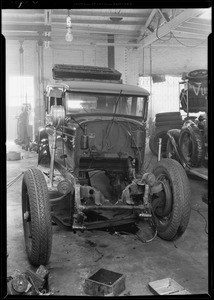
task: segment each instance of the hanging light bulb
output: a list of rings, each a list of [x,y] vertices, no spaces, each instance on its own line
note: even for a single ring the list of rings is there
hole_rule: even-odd
[[[72,42],[73,38],[73,36],[71,32],[71,28],[67,28],[67,32],[65,36],[65,38],[67,42]]]
[[[66,32],[65,38],[67,42],[72,42],[73,38],[72,31],[71,32],[72,27],[71,16],[69,14],[69,9],[68,11],[68,15],[66,19],[66,23],[67,33]]]

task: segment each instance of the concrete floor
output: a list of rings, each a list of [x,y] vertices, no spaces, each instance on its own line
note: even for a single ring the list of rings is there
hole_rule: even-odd
[[[193,294],[208,294],[208,236],[205,231],[205,227],[208,216],[208,206],[202,201],[202,197],[207,191],[207,182],[196,178],[189,178],[191,186],[192,194],[191,204],[192,208],[190,221],[187,229],[183,235],[179,239],[174,242],[168,242],[156,237],[151,243],[142,243],[134,234],[110,234],[109,232],[96,230],[73,234],[75,233],[64,231],[57,226],[53,226],[53,242],[51,258],[47,267],[50,271],[49,278],[49,288],[54,295],[65,295],[76,296],[85,295],[83,289],[83,284],[86,278],[93,274],[101,268],[124,274],[126,277],[126,289],[120,296],[153,295],[148,286],[149,282],[166,278],[172,278],[186,289]],[[7,259],[7,276],[11,275],[16,268],[23,272],[30,266],[26,256],[22,224],[21,205],[21,178],[7,189],[7,250],[9,255]],[[21,151],[23,159],[16,161],[7,161],[7,184],[21,172],[32,166],[36,166],[37,162],[37,154],[34,152],[27,152],[13,144],[8,144],[7,151]],[[152,165],[156,162],[156,158],[151,156],[150,150],[146,148],[146,162],[151,161],[148,170],[152,168]],[[198,210],[205,218],[196,211]]]

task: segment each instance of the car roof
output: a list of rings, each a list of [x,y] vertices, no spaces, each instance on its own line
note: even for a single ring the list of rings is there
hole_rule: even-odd
[[[66,83],[64,82],[57,82],[56,84],[50,85],[47,86],[47,90],[53,89],[56,88],[63,88],[65,92],[66,91],[73,91],[93,93],[114,94],[118,94],[121,92],[122,95],[139,96],[148,96],[149,92],[145,89],[138,86],[130,85],[119,83],[106,82],[92,81],[66,81]]]

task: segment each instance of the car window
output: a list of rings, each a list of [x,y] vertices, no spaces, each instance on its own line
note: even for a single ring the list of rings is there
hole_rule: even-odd
[[[131,115],[137,116],[141,116],[144,108],[145,102],[145,97],[128,96],[110,95],[97,94],[87,93],[83,93],[67,92],[66,94],[65,92],[66,113],[93,113],[91,112],[100,113],[113,113]]]

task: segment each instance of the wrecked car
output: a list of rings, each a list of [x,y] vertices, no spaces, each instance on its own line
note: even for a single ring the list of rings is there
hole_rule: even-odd
[[[56,224],[62,228],[73,232],[111,227],[135,222],[150,221],[154,224],[159,237],[166,240],[173,240],[182,235],[187,227],[190,215],[190,187],[185,171],[179,163],[172,159],[163,159],[156,164],[152,172],[146,173],[144,169],[144,161],[146,141],[146,125],[148,108],[149,94],[146,90],[138,86],[125,85],[121,81],[121,73],[113,69],[85,66],[55,65],[53,69],[53,76],[55,83],[47,86],[45,93],[46,99],[46,118],[45,125],[39,128],[38,159],[38,167],[28,169],[24,174],[22,185],[22,206],[23,224],[27,255],[30,263],[34,265],[47,264],[51,255],[52,241],[52,225]]]

